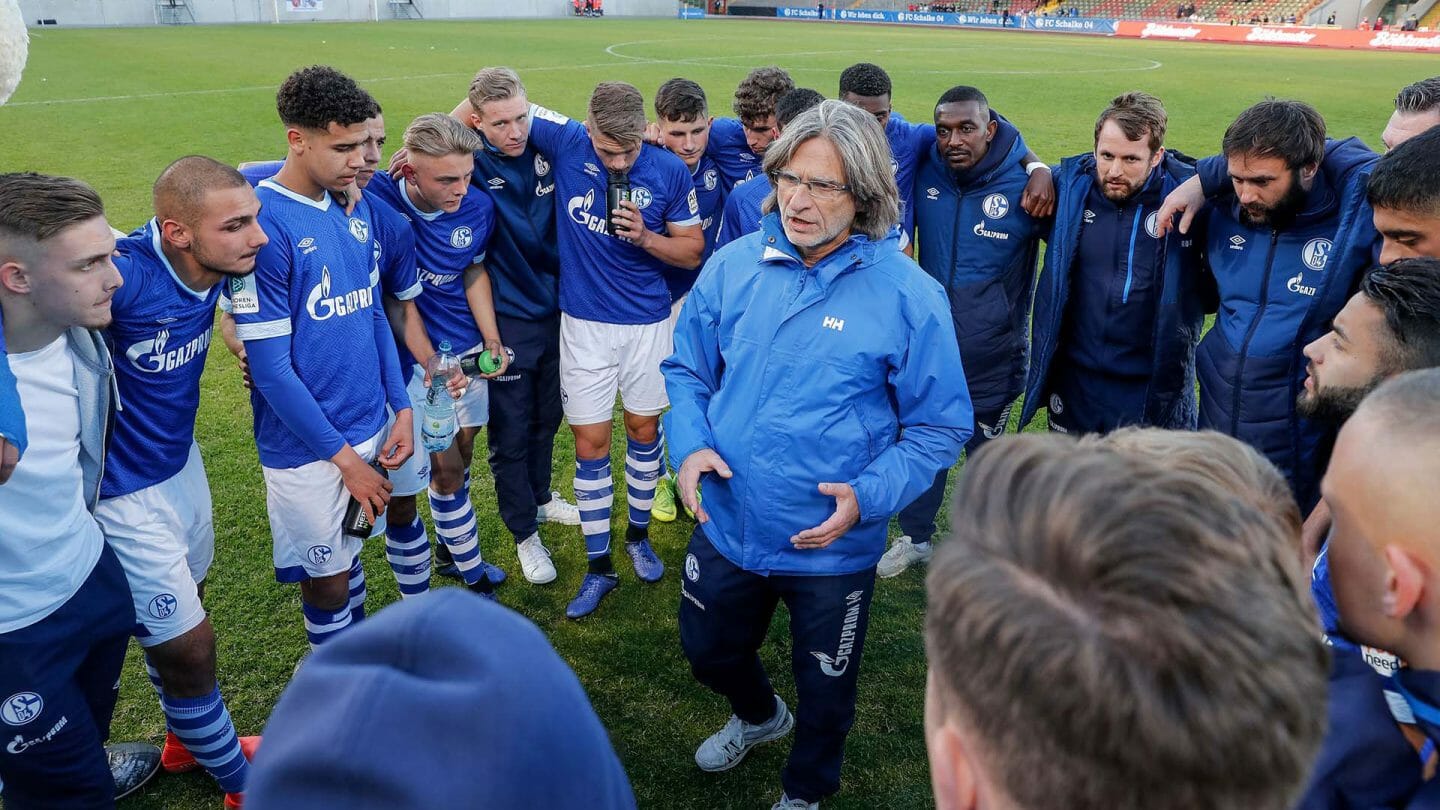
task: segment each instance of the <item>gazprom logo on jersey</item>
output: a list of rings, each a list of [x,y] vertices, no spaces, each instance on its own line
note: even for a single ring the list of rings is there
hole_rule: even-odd
[[[594,203],[595,193],[592,188],[582,197],[574,197],[569,200],[567,206],[567,214],[571,220],[593,232],[601,234],[606,233],[606,222],[604,218],[591,214],[590,211]],[[632,190],[632,200],[634,200],[633,192]]]
[[[1302,295],[1313,297],[1317,291],[1316,287],[1303,284],[1304,275],[1303,271],[1288,280],[1287,287],[1290,291],[1298,293]]]
[[[452,247],[459,249],[469,247],[473,242],[473,236],[472,229],[466,226],[460,226],[453,230],[449,240]]]
[[[174,370],[188,363],[207,349],[210,341],[211,332],[208,328],[180,347],[169,348],[169,329],[162,329],[150,340],[137,342],[126,351],[126,358],[137,370],[147,373],[156,373]]]
[[[1331,240],[1323,238],[1316,238],[1307,242],[1302,249],[1301,258],[1305,265],[1311,269],[1319,271],[1325,269],[1333,244]]]
[[[982,209],[985,215],[989,219],[999,219],[1004,217],[1008,213],[1010,206],[1008,199],[1002,194],[995,193],[987,196],[982,203]]]
[[[358,311],[370,309],[373,305],[373,295],[372,288],[368,286],[337,296],[331,297],[331,278],[327,267],[323,268],[321,280],[312,290],[308,297],[306,307],[309,314],[314,320],[323,321],[335,316],[344,316]]]

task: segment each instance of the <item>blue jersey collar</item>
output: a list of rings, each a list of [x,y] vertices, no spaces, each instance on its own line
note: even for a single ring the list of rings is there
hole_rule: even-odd
[[[256,186],[269,189],[295,201],[324,212],[328,211],[332,202],[332,195],[327,191],[318,201],[293,191],[283,186],[272,177],[259,182]]]

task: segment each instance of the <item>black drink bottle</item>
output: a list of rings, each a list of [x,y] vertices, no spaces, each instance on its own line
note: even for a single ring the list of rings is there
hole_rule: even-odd
[[[613,211],[620,208],[620,201],[629,201],[631,189],[628,177],[628,173],[611,171],[608,175],[606,191],[606,214],[607,230],[611,236],[617,235],[616,225],[613,218]]]
[[[366,516],[358,500],[352,495],[349,501],[342,523],[342,534],[364,539],[369,537],[373,526]],[[376,461],[369,465],[388,480],[388,472]]]

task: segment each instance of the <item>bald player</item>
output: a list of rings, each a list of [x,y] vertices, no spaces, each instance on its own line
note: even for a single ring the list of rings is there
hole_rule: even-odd
[[[247,759],[259,737],[239,738],[216,682],[216,643],[214,630],[201,603],[201,592],[215,552],[210,489],[194,432],[203,374],[217,301],[226,281],[253,272],[257,254],[268,241],[257,220],[260,204],[252,187],[235,169],[206,157],[188,156],[165,168],[153,187],[154,218],[117,244],[115,263],[124,282],[111,301],[113,320],[105,332],[114,354],[119,402],[95,517],[129,581],[135,617],[135,634],[145,653],[147,672],[158,693],[168,730],[161,761],[167,772],[180,772],[204,766],[226,794],[226,807],[238,807],[248,771]]]

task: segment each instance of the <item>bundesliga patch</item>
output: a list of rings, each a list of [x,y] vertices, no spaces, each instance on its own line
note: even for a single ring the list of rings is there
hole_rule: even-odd
[[[561,113],[536,105],[532,105],[532,117],[562,125],[568,123],[570,119]]]
[[[687,200],[689,210],[692,215],[696,215],[699,211],[698,199],[693,187],[689,192]]]
[[[258,314],[260,310],[257,282],[253,273],[230,279],[229,286],[229,297],[231,301],[231,312],[236,315],[245,314]]]

